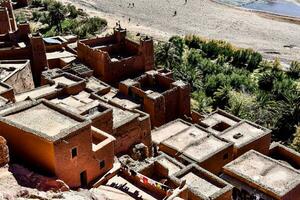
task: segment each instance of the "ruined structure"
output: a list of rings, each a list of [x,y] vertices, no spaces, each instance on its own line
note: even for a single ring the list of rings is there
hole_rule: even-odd
[[[15,94],[21,93],[30,90],[34,89],[34,84],[31,69],[30,61],[28,60],[0,60],[0,82],[1,82],[5,83],[13,88]]]
[[[300,172],[286,165],[268,157],[261,154],[251,149],[250,151],[226,165],[223,169],[224,173],[223,178],[236,187],[233,196],[234,199],[241,198],[255,198],[268,200],[275,199],[282,200],[287,199],[300,200]]]
[[[134,79],[128,79],[120,82],[119,86],[120,92],[127,96],[131,96],[135,101],[141,104],[141,109],[150,114],[152,126],[154,127],[158,127],[170,121],[180,118],[188,117],[191,115],[190,104],[190,86],[182,81],[176,81],[172,79],[170,73],[166,74],[160,71],[151,70],[140,76]]]
[[[126,30],[120,27],[116,27],[112,35],[100,38],[96,38],[78,41],[77,48],[77,54],[80,61],[88,65],[92,69],[94,70],[94,75],[101,80],[110,83],[115,83],[125,78],[130,77],[149,70],[153,69],[154,65],[154,57],[153,42],[151,38],[147,37],[141,37],[139,44],[126,38]]]

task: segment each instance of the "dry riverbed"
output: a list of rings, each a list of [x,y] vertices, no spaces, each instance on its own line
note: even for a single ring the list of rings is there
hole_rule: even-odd
[[[107,19],[110,29],[114,26],[119,19],[122,26],[134,33],[144,33],[150,35],[159,40],[164,40],[173,35],[197,34],[212,39],[221,39],[226,40],[240,47],[252,48],[258,50],[267,58],[273,58],[278,57],[285,62],[289,62],[292,60],[300,60],[300,21],[287,19],[254,12],[247,11],[219,4],[209,0],[187,0],[187,5],[184,0],[87,0],[61,0],[59,1],[73,3],[79,8],[86,10],[90,15],[96,15]]]

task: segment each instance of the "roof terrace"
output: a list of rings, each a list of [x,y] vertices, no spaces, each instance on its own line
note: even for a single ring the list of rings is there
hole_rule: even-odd
[[[192,164],[175,174],[174,173],[175,179],[175,181],[179,183],[184,180],[186,180],[186,183],[188,187],[189,192],[193,194],[194,195],[189,194],[189,198],[193,199],[192,196],[196,196],[201,199],[227,199],[225,195],[227,194],[225,193],[231,193],[231,191],[233,187],[229,184],[213,174],[196,165]]]
[[[31,102],[20,106],[7,112],[4,112],[0,120],[5,122],[10,125],[44,138],[53,142],[59,139],[63,138],[67,136],[73,132],[81,128],[90,124],[90,121],[77,115],[70,113],[66,110],[53,104],[45,100],[41,100],[43,101]]]
[[[223,167],[224,173],[243,182],[248,184],[257,189],[263,191],[267,191],[268,194],[274,196],[272,197],[280,198],[289,192],[296,187],[299,187],[300,183],[300,172],[290,167],[275,160],[253,150],[250,151],[241,156]]]

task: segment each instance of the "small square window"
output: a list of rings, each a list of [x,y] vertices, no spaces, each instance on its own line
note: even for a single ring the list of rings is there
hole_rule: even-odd
[[[105,162],[106,161],[103,160],[99,161],[100,170],[101,169],[105,167]]]
[[[72,158],[76,157],[77,155],[77,147],[73,147],[75,148],[72,148],[71,153]]]
[[[223,160],[229,159],[228,158],[228,153],[227,153],[223,155]]]

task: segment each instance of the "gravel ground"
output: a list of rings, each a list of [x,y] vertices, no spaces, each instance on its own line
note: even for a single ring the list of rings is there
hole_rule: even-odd
[[[91,15],[96,15],[107,19],[110,28],[114,26],[119,19],[122,26],[133,32],[138,32],[147,34],[159,39],[166,39],[170,36],[176,34],[180,35],[191,34],[196,34],[213,39],[222,39],[231,42],[237,46],[251,48],[261,51],[266,58],[272,58],[279,57],[282,61],[287,62],[291,60],[300,60],[300,20],[293,23],[283,21],[278,17],[268,16],[264,14],[239,9],[219,4],[209,0],[187,0],[187,5],[184,0],[91,0],[87,1],[83,0],[59,0],[63,2],[70,2],[85,10]],[[173,15],[176,10],[176,16]]]

